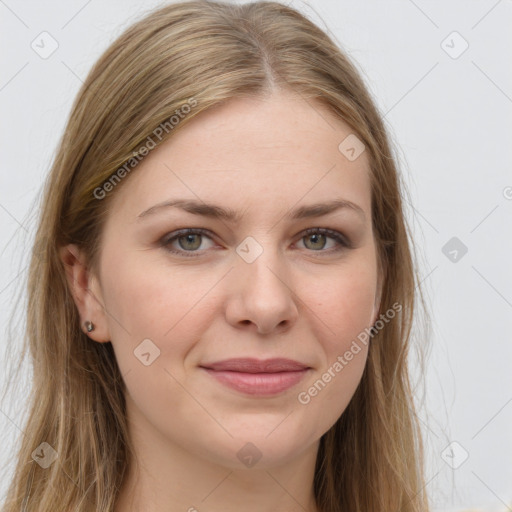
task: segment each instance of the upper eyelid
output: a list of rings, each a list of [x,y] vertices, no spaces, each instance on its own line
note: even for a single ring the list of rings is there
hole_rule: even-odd
[[[350,237],[349,239],[346,234],[335,229],[322,227],[310,227],[312,228],[307,228],[301,231],[295,236],[301,238],[308,235],[309,232],[319,232],[329,238],[333,239],[340,245],[345,245],[350,248],[352,244]],[[208,237],[213,241],[216,236],[214,233],[206,228],[182,228],[166,234],[160,239],[162,244],[166,245],[179,238],[188,234],[197,234]],[[193,251],[185,251],[181,248],[180,251],[187,252],[195,252]],[[341,241],[337,240],[337,236],[341,237]],[[325,251],[317,251],[320,252],[327,252]]]

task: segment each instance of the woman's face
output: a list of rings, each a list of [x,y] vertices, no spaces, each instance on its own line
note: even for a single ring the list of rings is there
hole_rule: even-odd
[[[106,312],[91,319],[100,329],[89,334],[111,340],[127,389],[127,406],[132,428],[159,439],[165,446],[232,468],[275,466],[317,446],[318,440],[341,416],[358,386],[367,358],[367,346],[358,341],[358,352],[353,342],[376,319],[378,283],[376,246],[372,234],[369,162],[349,128],[316,103],[277,92],[269,98],[236,99],[200,115],[147,155],[115,192],[102,238],[98,280],[90,287]],[[322,214],[323,205],[345,200],[353,204]],[[285,366],[262,363],[277,358],[296,362]],[[178,200],[187,207],[163,205]],[[197,230],[189,234],[177,233],[185,229]],[[234,212],[231,219],[223,212]]]

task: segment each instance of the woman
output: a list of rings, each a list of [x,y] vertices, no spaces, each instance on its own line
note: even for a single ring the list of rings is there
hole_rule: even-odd
[[[329,37],[296,10],[271,1],[237,6],[218,2],[192,1],[165,6],[126,30],[95,64],[77,98],[47,183],[34,254],[30,265],[27,341],[34,365],[33,402],[4,511],[171,511],[185,510],[388,511],[427,511],[421,439],[406,365],[416,299],[415,269],[402,204],[402,188],[383,122],[355,68]]]

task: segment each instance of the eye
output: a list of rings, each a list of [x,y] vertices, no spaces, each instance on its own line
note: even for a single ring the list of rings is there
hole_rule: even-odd
[[[191,228],[186,228],[173,233],[171,237],[166,237],[161,241],[161,245],[167,249],[171,253],[182,255],[188,252],[197,252],[201,244],[201,237],[211,238],[207,235],[208,231],[200,228],[193,229]],[[177,241],[181,249],[168,248],[176,241]],[[189,254],[188,256],[197,256],[195,255]]]
[[[315,252],[330,253],[339,251],[351,247],[350,241],[341,233],[327,228],[311,228],[302,233],[302,240],[312,241],[311,245]],[[324,249],[326,240],[330,238],[338,245],[327,250],[322,250],[318,251],[317,249]]]
[[[188,257],[195,257],[200,255],[206,248],[200,249],[202,242],[202,238],[206,238],[212,240],[209,231],[201,228],[187,228],[175,232],[163,238],[160,243],[162,247],[174,254],[182,255]],[[313,252],[324,253],[328,253],[337,252],[351,247],[350,241],[342,233],[326,228],[311,228],[301,233],[300,242],[304,239],[307,241],[306,248],[310,248]],[[335,246],[325,250],[326,240],[330,239],[335,241]],[[177,242],[179,247],[172,245]]]

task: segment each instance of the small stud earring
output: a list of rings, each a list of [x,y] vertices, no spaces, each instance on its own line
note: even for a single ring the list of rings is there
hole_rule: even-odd
[[[84,324],[87,330],[87,332],[90,332],[94,330],[94,324],[90,321],[85,321]]]

